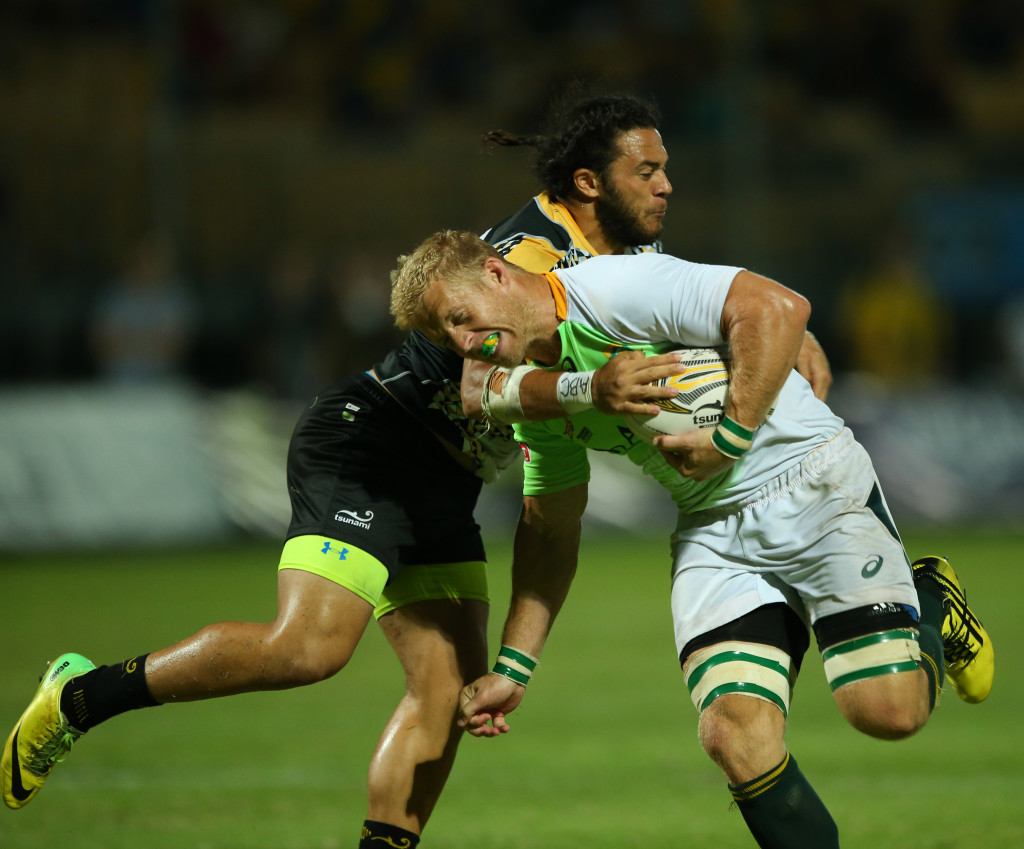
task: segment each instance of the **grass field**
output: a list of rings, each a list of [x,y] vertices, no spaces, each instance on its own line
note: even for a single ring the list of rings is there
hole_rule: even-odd
[[[466,739],[448,788],[425,835],[424,847],[505,849],[606,849],[652,845],[728,849],[754,846],[716,768],[705,758],[695,738],[696,719],[675,660],[667,601],[667,541],[605,537],[585,543],[580,572],[523,707],[512,716],[513,733],[496,740]],[[1,849],[162,849],[342,849],[355,846],[364,811],[364,778],[370,752],[403,687],[399,667],[376,628],[370,631],[348,669],[332,680],[310,688],[151,709],[116,718],[84,739],[34,802],[17,813],[0,808]],[[844,849],[1023,847],[1024,735],[1018,720],[1024,692],[1016,666],[1024,640],[1024,536],[951,533],[906,534],[910,554],[944,553],[953,558],[994,640],[999,664],[995,692],[983,706],[964,706],[949,690],[926,730],[907,742],[882,744],[850,730],[832,704],[816,654],[808,658],[796,695],[789,728],[789,746],[839,822]],[[104,664],[160,647],[223,618],[266,620],[274,616],[276,546],[250,544],[225,550],[7,557],[0,565],[0,639],[0,723],[5,737],[25,705],[45,659],[72,649]],[[492,643],[499,633],[507,596],[508,546],[492,546]]]

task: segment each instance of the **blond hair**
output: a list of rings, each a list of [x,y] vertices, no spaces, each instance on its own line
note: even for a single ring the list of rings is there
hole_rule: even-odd
[[[489,244],[471,232],[446,230],[435,233],[419,245],[411,254],[399,257],[396,269],[391,272],[392,287],[390,309],[399,329],[408,330],[423,326],[427,319],[423,309],[422,300],[428,288],[437,280],[444,280],[453,291],[483,282],[483,262],[489,257],[501,258],[500,254]]]

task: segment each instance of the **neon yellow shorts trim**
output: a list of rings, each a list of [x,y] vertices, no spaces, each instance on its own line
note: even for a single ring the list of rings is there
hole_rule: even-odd
[[[376,607],[387,580],[389,571],[378,559],[353,545],[322,536],[305,535],[289,539],[283,547],[278,570],[295,569],[312,573],[325,578],[350,590]]]
[[[304,535],[288,540],[283,549],[277,570],[296,569],[316,574],[350,590],[374,606],[374,617],[378,618],[400,607],[416,601],[451,598],[472,599],[489,602],[485,560],[440,564],[418,565],[406,568],[388,585],[388,569],[376,557],[349,543],[322,536]]]
[[[375,619],[389,612],[412,602],[439,599],[471,599],[489,602],[486,561],[466,561],[446,564],[423,564],[405,568],[384,590],[374,612]]]

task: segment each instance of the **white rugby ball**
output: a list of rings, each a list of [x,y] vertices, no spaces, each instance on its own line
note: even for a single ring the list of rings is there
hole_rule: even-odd
[[[679,393],[673,398],[653,401],[661,408],[657,415],[624,415],[628,427],[643,441],[652,443],[656,436],[680,434],[718,426],[723,413],[729,384],[728,367],[720,349],[713,348],[692,348],[675,352],[682,355],[683,373],[656,381],[655,385],[675,387]]]

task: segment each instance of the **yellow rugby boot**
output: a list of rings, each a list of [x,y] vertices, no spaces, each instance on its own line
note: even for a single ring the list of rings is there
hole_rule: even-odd
[[[912,565],[915,582],[927,577],[935,581],[942,590],[944,615],[942,633],[946,672],[958,696],[966,703],[978,703],[986,699],[991,692],[994,674],[994,652],[991,640],[980,620],[968,607],[965,594],[953,569],[944,557],[930,556],[915,561]]]
[[[60,697],[65,686],[75,678],[94,668],[93,664],[81,655],[70,653],[60,656],[48,665],[34,697],[7,740],[0,763],[0,790],[4,802],[9,808],[18,809],[28,803],[39,791],[55,765],[64,758],[74,744],[84,733],[73,728],[60,710]]]

